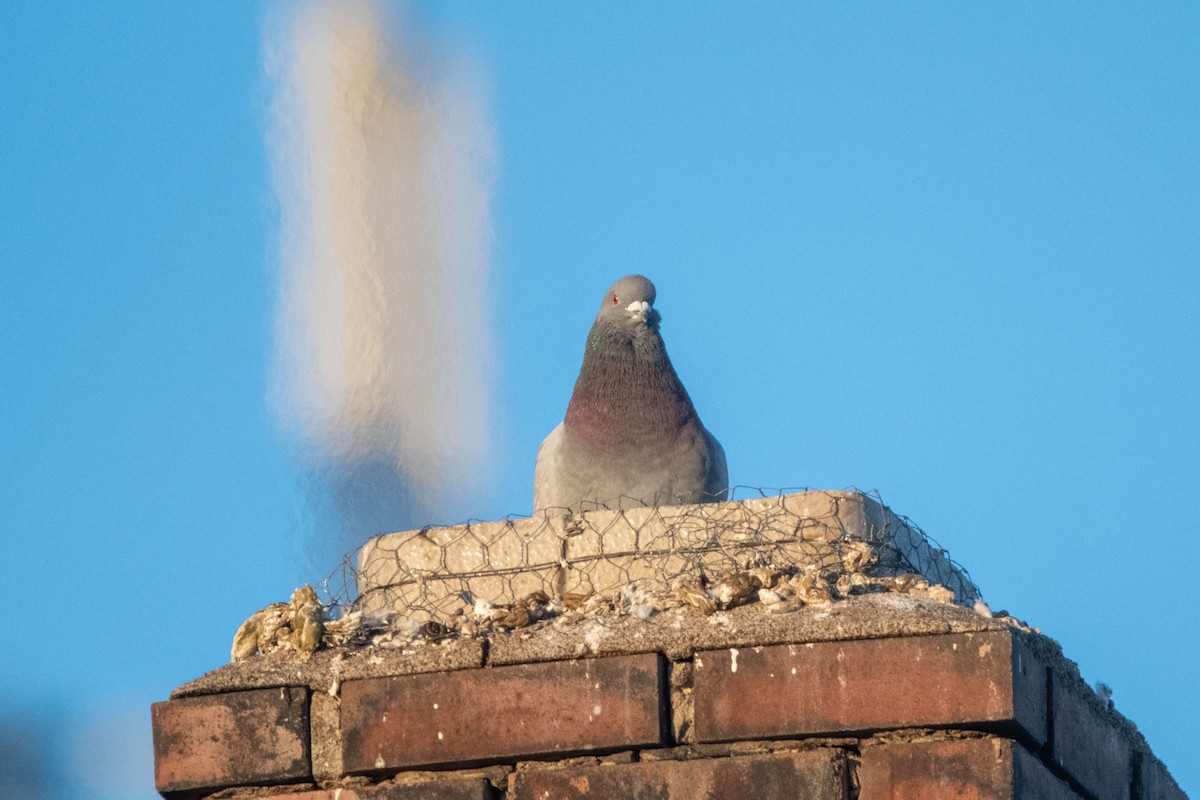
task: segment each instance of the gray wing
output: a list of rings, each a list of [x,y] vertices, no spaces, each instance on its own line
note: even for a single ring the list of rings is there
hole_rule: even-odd
[[[541,511],[561,504],[558,499],[562,491],[561,448],[565,424],[560,422],[545,439],[539,449],[535,465],[533,506],[535,514]]]
[[[713,435],[705,428],[704,435],[708,453],[708,469],[705,478],[705,500],[724,501],[727,497],[729,486],[728,472],[726,458],[723,448]]]

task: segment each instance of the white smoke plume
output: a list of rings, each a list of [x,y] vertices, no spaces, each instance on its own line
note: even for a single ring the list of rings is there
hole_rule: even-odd
[[[266,26],[265,61],[273,92],[272,125],[268,138],[280,215],[277,353],[273,395],[282,420],[300,444],[315,511],[316,551],[344,552],[376,533],[464,519],[488,461],[492,344],[488,308],[490,224],[489,207],[494,176],[494,137],[476,79],[463,61],[438,52],[403,17],[391,15],[378,2],[335,0],[281,4]]]

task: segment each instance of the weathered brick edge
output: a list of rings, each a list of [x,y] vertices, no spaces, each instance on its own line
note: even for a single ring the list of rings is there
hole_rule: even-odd
[[[450,777],[432,781],[407,784],[312,790],[282,794],[271,795],[272,800],[492,800],[494,793],[493,787],[486,779],[475,777]]]
[[[162,794],[177,794],[226,786],[285,784],[311,780],[309,707],[309,689],[300,687],[282,687],[229,693],[157,703],[151,706],[156,787]]]
[[[925,800],[938,797],[1018,798],[1025,797],[1041,800],[1078,800],[1079,796],[1063,781],[1057,778],[1020,744],[1010,739],[988,738],[934,740],[917,742],[897,742],[863,747],[858,773],[861,789],[858,800]]]
[[[752,796],[757,800],[793,800],[800,797],[810,800],[845,800],[849,791],[845,755],[835,748],[811,751],[691,760],[662,761],[516,772],[511,776],[508,795],[511,800],[527,800],[603,798],[730,798]]]
[[[1063,800],[1177,800],[1185,796],[1158,760],[1039,637],[1005,630],[710,650],[671,662],[655,653],[356,678],[314,695],[306,685],[227,691],[153,705],[157,789],[167,797],[198,797],[238,788],[252,798],[255,786],[291,786],[291,795],[265,789],[260,794],[304,800],[361,800],[553,798],[642,795],[678,800],[697,796],[698,787],[750,786],[759,798],[785,797],[778,786],[811,784],[813,798],[958,796]]]
[[[1011,632],[987,632],[844,642],[727,649],[696,654],[693,697],[696,736],[701,742],[860,733],[904,728],[945,727],[1000,729],[1027,739],[1039,749],[1047,739],[1046,669]]]
[[[489,668],[475,671],[401,676],[347,682],[342,688],[343,765],[347,774],[368,774],[415,767],[477,764],[553,754],[572,755],[666,745],[665,663],[661,656],[652,654]]]

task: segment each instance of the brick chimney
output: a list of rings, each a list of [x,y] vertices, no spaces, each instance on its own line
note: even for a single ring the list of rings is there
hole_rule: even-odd
[[[866,495],[854,492],[811,492],[738,502],[483,523],[376,537],[359,554],[358,611],[325,627],[325,646],[308,653],[285,634],[259,639],[263,651],[181,686],[152,708],[157,789],[167,798],[237,797],[300,800],[551,800],[555,798],[829,798],[1028,798],[1110,800],[1172,800],[1185,797],[1134,726],[1087,686],[1056,643],[1012,617],[990,614],[968,577],[910,523]]]

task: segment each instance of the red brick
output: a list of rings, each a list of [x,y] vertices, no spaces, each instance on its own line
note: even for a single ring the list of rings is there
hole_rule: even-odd
[[[631,748],[662,743],[665,724],[664,667],[658,654],[641,655],[350,681],[342,685],[342,718],[344,770],[353,774],[450,763],[470,764],[532,756]]]
[[[459,778],[447,777],[428,782],[410,784],[309,791],[279,795],[271,795],[270,800],[490,800],[496,795],[488,782],[480,778]]]
[[[1135,795],[1138,800],[1187,800],[1186,796],[1182,791],[1163,763],[1156,757],[1148,753],[1143,753],[1139,755],[1140,760],[1136,784],[1139,789]]]
[[[931,798],[953,798],[957,800],[1079,800],[1079,796],[1020,745],[1009,739],[989,738],[890,743],[863,748],[858,770],[859,800],[927,800]]]
[[[1056,674],[1054,680],[1051,749],[1051,758],[1082,787],[1100,800],[1130,800],[1134,754],[1130,741],[1118,727],[1115,719],[1102,710],[1099,699],[1079,679]]]
[[[699,742],[875,731],[908,727],[1008,725],[1039,745],[1047,738],[1046,670],[1010,632],[991,632],[818,643],[711,651],[696,654],[694,675],[695,731]]]
[[[816,751],[681,761],[656,761],[616,765],[526,771],[515,773],[510,780],[509,800],[573,800],[577,798],[624,798],[652,800],[717,800],[752,797],[756,800],[843,800],[847,795],[846,772],[842,755],[838,751],[821,750]]]
[[[289,687],[235,692],[155,703],[152,708],[156,787],[163,794],[231,786],[304,782],[311,779],[309,748],[309,692],[306,688]]]

